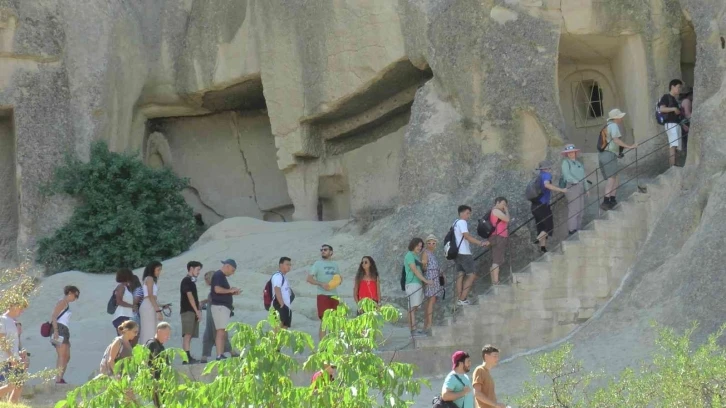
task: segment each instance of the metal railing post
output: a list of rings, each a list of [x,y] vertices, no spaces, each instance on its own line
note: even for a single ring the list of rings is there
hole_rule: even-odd
[[[596,176],[596,183],[595,185],[597,200],[598,216],[602,216],[602,212],[600,204],[599,185],[599,176],[596,168],[595,172]]]

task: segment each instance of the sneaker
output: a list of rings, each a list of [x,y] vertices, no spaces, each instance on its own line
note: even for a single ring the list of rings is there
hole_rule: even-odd
[[[608,211],[612,209],[611,204],[609,201],[604,201],[604,202],[600,204],[600,209],[604,211]]]
[[[221,355],[216,357],[216,361],[220,361],[225,360],[228,358],[224,355]]]
[[[59,384],[65,385],[68,383],[63,379],[59,379],[61,380],[58,380],[54,383]]]
[[[458,300],[457,305],[462,306],[470,306],[471,304],[469,300],[467,299],[463,300]]]
[[[427,337],[427,335],[425,331],[418,329],[416,329],[411,332],[412,337]]]
[[[546,253],[548,252],[546,248],[547,247],[542,246],[540,248],[541,253]]]
[[[189,364],[196,364],[200,363],[200,360],[198,360],[192,357],[189,357],[188,360],[183,362],[184,365]]]
[[[574,235],[577,231],[578,230],[574,230],[572,231],[568,231],[568,235],[570,236]]]
[[[200,359],[200,363],[205,364],[207,363],[210,358],[205,356],[204,356]]]

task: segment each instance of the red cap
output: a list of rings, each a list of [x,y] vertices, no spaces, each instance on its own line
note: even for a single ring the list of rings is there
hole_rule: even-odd
[[[464,362],[466,358],[469,358],[469,354],[463,351],[456,351],[452,356],[452,369],[455,369],[458,364],[459,363]]]

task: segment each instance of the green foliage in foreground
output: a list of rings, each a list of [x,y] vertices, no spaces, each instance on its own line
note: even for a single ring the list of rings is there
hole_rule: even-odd
[[[207,383],[190,378],[167,366],[162,367],[159,381],[154,379],[147,364],[148,351],[141,347],[135,347],[133,357],[119,361],[116,366],[117,379],[102,375],[69,393],[67,399],[57,403],[56,408],[73,407],[101,408],[118,407],[150,407],[154,390],[158,391],[161,405],[168,408],[197,407],[221,408],[226,407],[255,407],[274,408],[303,407],[330,408],[403,407],[411,405],[402,398],[417,395],[425,381],[412,379],[414,365],[384,361],[374,351],[381,336],[383,324],[399,319],[399,312],[393,306],[382,306],[379,311],[373,302],[364,299],[361,306],[367,312],[353,319],[347,318],[348,310],[342,303],[336,311],[325,311],[324,328],[328,333],[316,348],[310,335],[292,330],[280,330],[276,312],[271,312],[268,319],[259,323],[254,327],[234,322],[230,327],[235,333],[232,339],[234,349],[243,350],[242,357],[207,364],[204,375],[217,375]],[[322,369],[326,361],[338,367],[334,381],[330,382],[323,375],[316,383],[317,389],[310,385],[295,386],[290,375],[301,370],[316,371]],[[309,351],[313,353],[302,364],[285,352],[290,349],[296,354]],[[170,358],[184,355],[179,349],[165,351]]]
[[[181,193],[188,183],[166,168],[157,170],[145,166],[136,155],[110,152],[105,142],[97,141],[91,147],[90,160],[86,163],[70,155],[55,170],[49,189],[50,194],[63,193],[78,199],[78,204],[69,222],[50,237],[43,239],[39,242],[38,260],[52,272],[74,269],[91,272],[108,272],[120,267],[137,268],[154,260],[171,258],[188,249],[196,235],[196,227],[191,207],[187,205]]]
[[[572,345],[566,345],[552,352],[528,359],[532,366],[534,377],[532,381],[525,384],[523,395],[515,399],[515,406],[522,408],[568,408],[677,407],[700,408],[726,408],[726,350],[717,343],[724,333],[726,325],[710,336],[706,342],[693,351],[691,338],[696,328],[695,324],[681,336],[668,328],[660,328],[652,363],[644,366],[639,370],[625,369],[617,379],[613,379],[601,388],[593,385],[606,379],[604,375],[583,371],[582,364],[572,359]]]

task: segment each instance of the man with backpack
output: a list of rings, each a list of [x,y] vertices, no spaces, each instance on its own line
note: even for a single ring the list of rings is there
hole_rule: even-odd
[[[476,277],[475,270],[475,264],[469,243],[482,247],[487,246],[489,242],[476,240],[468,231],[468,222],[472,213],[472,209],[467,205],[460,205],[458,208],[459,219],[454,224],[453,229],[454,233],[453,235],[454,241],[449,244],[458,248],[458,254],[454,259],[457,273],[456,284],[456,290],[458,298],[458,305],[463,306],[471,305],[467,298],[470,290]],[[466,280],[463,279],[466,275]]]
[[[618,162],[620,151],[620,147],[631,149],[637,148],[637,143],[632,145],[627,145],[621,140],[622,134],[620,129],[625,113],[616,108],[609,112],[608,120],[606,126],[602,129],[598,138],[598,143],[597,148],[599,152],[598,158],[600,169],[606,182],[606,187],[604,196],[604,200],[600,207],[604,211],[610,210],[617,205],[616,196],[619,180],[619,176],[620,166]]]
[[[287,329],[291,327],[292,313],[291,308],[291,304],[294,298],[294,294],[289,285],[289,282],[286,278],[287,273],[291,270],[291,259],[287,257],[281,257],[279,261],[279,269],[272,277],[270,281],[273,295],[272,300],[272,304],[274,308],[279,314],[282,328]]]
[[[446,407],[451,405],[446,402],[452,402],[457,408],[475,408],[474,403],[474,395],[471,381],[467,375],[471,368],[471,360],[469,355],[463,351],[456,351],[452,356],[452,370],[446,377],[443,384],[441,394],[435,406]]]
[[[531,211],[534,217],[538,234],[537,238],[542,254],[547,252],[546,246],[547,238],[552,235],[554,228],[553,216],[550,205],[551,201],[551,191],[566,193],[567,189],[558,187],[553,184],[551,170],[553,166],[551,161],[546,160],[539,163],[538,169],[539,175],[533,181],[537,188],[528,185],[526,195],[528,199],[532,196],[528,191],[534,189],[540,192],[538,197],[531,200]]]
[[[676,153],[681,150],[681,112],[679,103],[677,98],[680,94],[681,87],[683,83],[678,79],[672,79],[669,84],[669,93],[663,95],[659,102],[659,110],[663,117],[664,125],[670,147],[669,162],[670,166],[674,166],[676,162]]]

